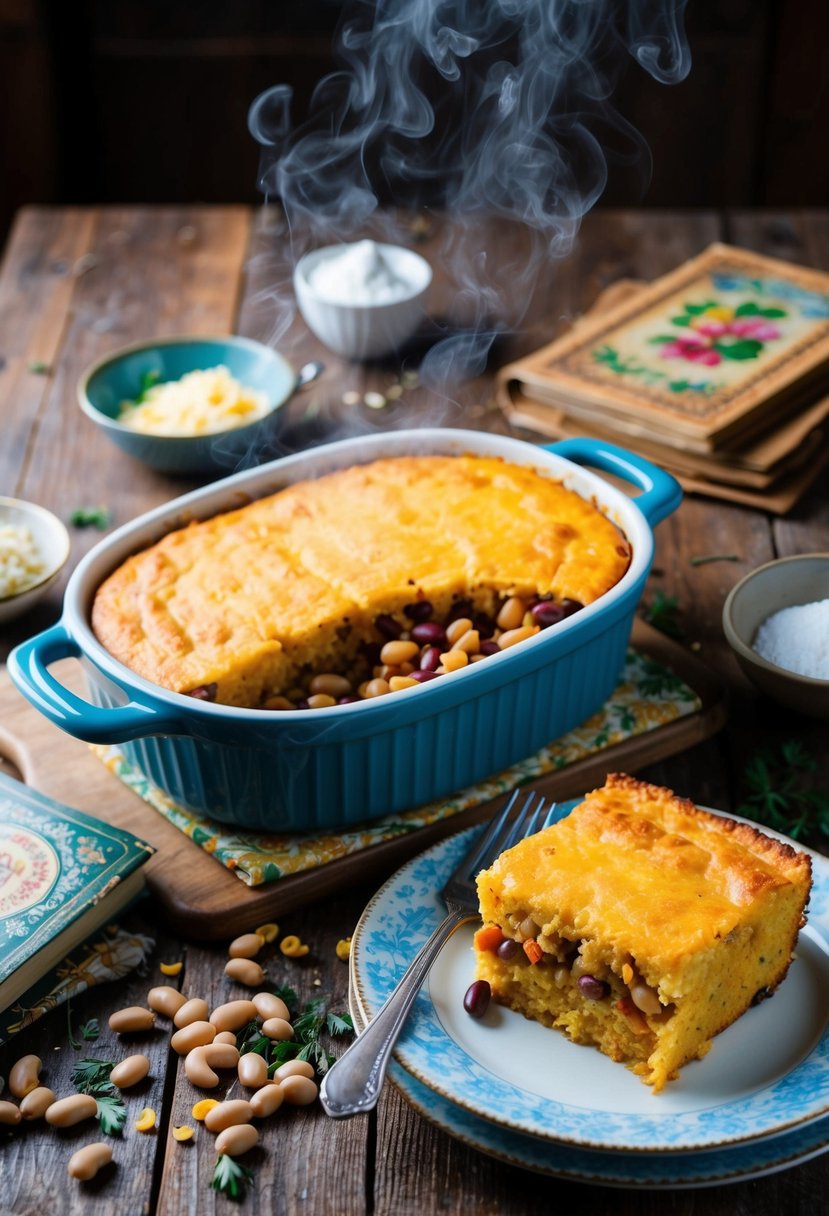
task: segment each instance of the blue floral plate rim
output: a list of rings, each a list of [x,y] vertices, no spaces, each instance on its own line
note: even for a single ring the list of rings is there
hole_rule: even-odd
[[[718,1149],[679,1154],[607,1152],[545,1141],[493,1124],[452,1103],[406,1072],[396,1061],[391,1061],[388,1077],[417,1113],[440,1130],[472,1148],[505,1163],[540,1174],[582,1184],[622,1188],[671,1189],[698,1189],[747,1181],[787,1170],[824,1154],[829,1146],[829,1117],[780,1135],[733,1146],[727,1154]],[[350,1005],[356,1029],[361,1030],[365,1024],[352,990]]]
[[[580,1075],[591,1059],[603,1062],[602,1084],[626,1084],[618,1078],[630,1078],[634,1088],[624,1092],[621,1109],[603,1109],[600,1103],[540,1093],[534,1079],[525,1088],[493,1073],[477,1048],[461,1042],[476,1019],[453,1020],[472,974],[461,974],[466,964],[460,930],[447,946],[417,1000],[395,1053],[396,1060],[416,1081],[459,1108],[498,1127],[553,1142],[602,1151],[687,1153],[726,1147],[787,1133],[829,1114],[829,1007],[815,1004],[829,974],[829,860],[764,827],[759,829],[811,854],[814,866],[808,928],[802,932],[799,953],[807,960],[796,973],[806,984],[811,1024],[802,1029],[807,1039],[791,1048],[801,1053],[797,1060],[780,1063],[779,1074],[756,1083],[731,1094],[722,1064],[731,1060],[721,1052],[713,1074],[724,1088],[714,1100],[698,1093],[674,1103],[689,1069],[697,1081],[711,1055],[689,1067],[663,1096],[653,1096],[640,1081],[590,1048],[578,1048],[563,1037],[498,1008],[522,1026],[522,1038],[535,1029],[545,1035],[543,1050],[553,1043],[572,1052],[582,1052],[577,1065]],[[351,986],[364,1018],[369,1020],[383,1003],[412,958],[445,913],[437,892],[468,846],[474,828],[444,839],[407,863],[385,883],[368,904],[352,936]],[[773,1043],[788,1044],[799,1006],[790,976],[774,998],[747,1014],[715,1040],[715,1048],[730,1034],[746,1061],[766,1060],[769,1029]],[[560,805],[555,817],[563,817],[576,802]],[[746,1017],[756,1029],[750,1039],[744,1034]],[[763,1053],[755,1050],[758,1032],[763,1031]],[[787,1034],[774,1032],[780,1018]]]

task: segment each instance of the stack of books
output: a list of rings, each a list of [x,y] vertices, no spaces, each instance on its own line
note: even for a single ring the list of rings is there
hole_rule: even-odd
[[[687,489],[783,514],[789,510],[829,461],[829,275],[717,243],[650,285],[627,281],[614,284],[563,338],[500,370],[497,397],[511,423],[556,438],[583,435],[618,442],[672,471]]]

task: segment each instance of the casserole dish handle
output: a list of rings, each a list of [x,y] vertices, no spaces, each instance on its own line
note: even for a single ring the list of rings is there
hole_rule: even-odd
[[[562,440],[552,444],[542,445],[546,450],[570,460],[577,464],[596,468],[613,474],[641,488],[642,493],[633,500],[650,525],[655,525],[676,509],[682,500],[682,489],[674,477],[640,456],[614,444],[585,437],[579,437]]]
[[[48,665],[66,657],[81,658],[81,648],[60,623],[17,646],[8,657],[8,669],[12,680],[25,697],[50,721],[71,735],[90,743],[115,743],[151,735],[172,734],[180,724],[174,715],[165,715],[150,705],[130,699],[126,705],[110,708],[98,707],[78,696],[59,682],[48,669]]]

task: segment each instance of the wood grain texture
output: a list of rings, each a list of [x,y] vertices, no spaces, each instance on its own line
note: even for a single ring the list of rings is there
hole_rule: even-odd
[[[157,940],[146,977],[139,975],[92,989],[40,1019],[0,1048],[0,1075],[7,1076],[12,1063],[25,1053],[38,1054],[43,1062],[42,1080],[60,1098],[75,1092],[71,1080],[72,1068],[84,1057],[115,1062],[139,1051],[150,1057],[151,1067],[147,1079],[121,1094],[127,1107],[127,1122],[120,1137],[103,1136],[96,1121],[90,1119],[68,1129],[54,1129],[41,1120],[12,1129],[3,1128],[0,1138],[4,1205],[17,1216],[78,1216],[91,1210],[104,1216],[121,1216],[146,1210],[149,1202],[160,1132],[141,1134],[132,1126],[143,1108],[150,1105],[161,1116],[168,1061],[168,1040],[161,1024],[149,1033],[119,1036],[110,1031],[106,1022],[111,1013],[129,1005],[145,1005],[148,988],[161,981],[157,961],[179,957],[180,948],[161,927],[147,922],[142,913],[135,911],[122,923]],[[114,1162],[90,1183],[79,1183],[67,1176],[67,1162],[76,1149],[99,1140],[111,1145]],[[79,1028],[92,1017],[99,1018],[101,1033],[97,1041],[84,1042]],[[73,1047],[69,1029],[81,1047]]]

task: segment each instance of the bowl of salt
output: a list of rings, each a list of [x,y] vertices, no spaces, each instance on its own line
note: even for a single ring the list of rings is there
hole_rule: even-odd
[[[758,690],[784,706],[810,716],[829,719],[829,553],[814,553],[779,559],[757,568],[738,582],[728,595],[723,608],[723,629],[742,670]]]

